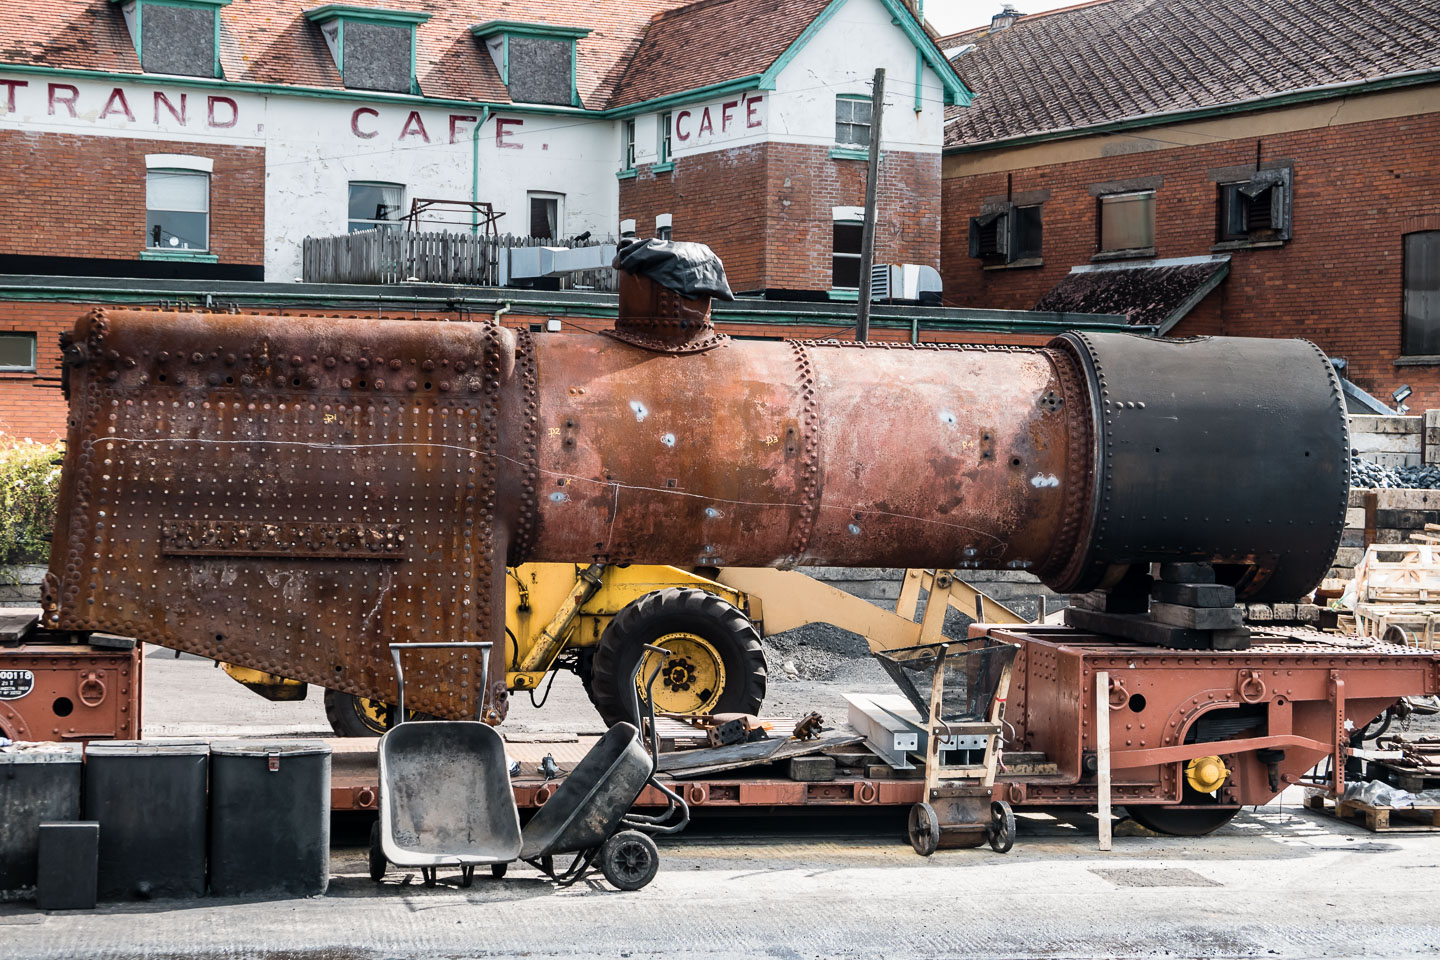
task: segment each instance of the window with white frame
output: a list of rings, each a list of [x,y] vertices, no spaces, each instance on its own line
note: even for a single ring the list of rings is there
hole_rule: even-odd
[[[210,195],[210,175],[202,171],[170,169],[148,169],[146,186],[146,244],[148,248],[179,252],[183,251],[202,252],[208,251]]]
[[[543,192],[529,192],[528,198],[531,238],[558,239],[562,236],[563,226],[563,194]]]
[[[348,214],[348,233],[377,229],[398,230],[404,213],[404,201],[405,187],[401,184],[363,181],[349,183]]]
[[[32,332],[2,332],[0,336],[0,372],[34,372],[36,368],[36,334]]]
[[[635,167],[636,153],[636,123],[634,118],[624,121],[623,130],[622,157],[623,169],[632,171]]]
[[[673,125],[671,113],[662,113],[659,118],[658,157],[658,163],[670,162],[672,158],[672,135]]]
[[[835,111],[836,133],[836,143],[841,146],[860,147],[868,148],[870,143],[872,115],[872,104],[870,96],[842,94],[836,97]]]
[[[668,213],[657,214],[655,221],[655,237],[658,239],[668,241],[672,239],[672,215]]]

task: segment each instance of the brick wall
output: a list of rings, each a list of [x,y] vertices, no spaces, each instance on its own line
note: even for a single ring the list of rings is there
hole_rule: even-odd
[[[37,371],[33,374],[0,374],[0,445],[8,438],[29,439],[46,442],[64,436],[66,405],[61,393],[59,335],[95,306],[78,302],[58,303],[0,301],[0,331],[30,332],[37,334]],[[853,337],[853,328],[825,324],[723,323],[718,325],[725,334],[740,337],[817,339]],[[1052,339],[1048,335],[971,332],[949,329],[928,329],[922,324],[920,332],[922,342],[1031,345],[1040,346]],[[282,308],[266,310],[245,309],[241,312],[299,316],[322,315],[369,318],[379,315],[372,309],[321,312],[310,308]],[[554,316],[545,311],[528,316],[522,303],[502,319],[506,326],[525,330]],[[566,331],[597,332],[613,328],[614,319],[566,317],[562,322]],[[909,342],[909,328],[876,325],[871,329],[871,339],[878,342]],[[412,314],[421,319],[488,319],[490,315],[418,310]]]
[[[32,439],[43,443],[64,436],[66,408],[60,389],[60,365],[59,336],[62,331],[70,329],[87,308],[71,303],[0,302],[0,331],[35,333],[37,368],[35,373],[0,373],[0,446],[11,440]]]
[[[210,248],[222,264],[258,265],[263,263],[265,152],[262,147],[235,147],[167,141],[0,130],[0,165],[10,183],[23,184],[23,189],[7,191],[8,229],[0,235],[0,254],[137,260],[146,245],[146,154],[187,154],[214,160],[211,182]]]
[[[1216,183],[1207,175],[1211,169],[1255,163],[1255,159],[1294,161],[1293,239],[1281,248],[1231,251],[1230,276],[1172,333],[1311,338],[1331,355],[1348,358],[1350,378],[1382,399],[1403,382],[1416,390],[1408,403],[1414,408],[1440,406],[1440,366],[1395,366],[1401,343],[1402,235],[1413,230],[1440,229],[1440,113],[1281,133],[1269,136],[1158,150],[945,180],[942,189],[945,224],[942,257],[947,305],[1029,309],[1075,265],[1088,263],[1096,250],[1096,201],[1088,189],[1092,183],[1156,176],[1165,178],[1156,199],[1156,253],[1160,258],[1209,254],[1216,239]],[[968,257],[968,218],[979,212],[983,198],[1006,194],[1008,175],[1013,192],[1049,190],[1044,206],[1043,267],[983,270],[979,261]]]
[[[648,165],[620,187],[620,219],[636,219],[638,236],[652,236],[656,214],[671,213],[674,239],[706,242],[721,256],[733,289],[826,291],[831,288],[832,207],[864,205],[866,164],[862,161],[830,159],[828,147],[767,142],[678,159],[673,170],[656,174]],[[939,155],[893,152],[885,154],[877,191],[879,213],[875,255],[877,263],[905,262],[940,267]]]

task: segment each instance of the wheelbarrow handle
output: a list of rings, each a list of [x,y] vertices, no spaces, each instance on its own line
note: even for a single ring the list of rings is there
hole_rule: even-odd
[[[390,650],[397,678],[397,707],[399,722],[403,722],[405,715],[404,702],[404,679],[401,658],[401,649],[469,648],[481,650],[481,674],[479,702],[477,706],[477,720],[483,721],[484,700],[488,682],[488,654],[493,642],[475,642],[455,641],[453,642],[410,642],[392,643],[388,645]]]

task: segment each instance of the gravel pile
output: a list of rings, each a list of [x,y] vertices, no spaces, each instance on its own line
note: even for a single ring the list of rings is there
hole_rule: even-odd
[[[1436,489],[1440,489],[1440,466],[1407,466],[1388,468],[1357,457],[1351,457],[1351,487],[1359,488]]]
[[[826,624],[812,624],[765,638],[763,644],[765,648],[769,682],[814,681],[849,684],[888,683],[886,674],[871,653],[866,641],[858,634]],[[945,634],[953,638],[964,638],[970,619],[953,609],[947,612]]]

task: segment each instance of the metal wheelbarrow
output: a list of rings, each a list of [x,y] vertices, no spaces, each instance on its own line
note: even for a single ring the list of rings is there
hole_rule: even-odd
[[[646,699],[649,739],[641,735],[638,681],[643,655],[632,670],[629,687],[635,723],[618,722],[598,741],[524,827],[520,858],[565,887],[599,870],[610,884],[620,890],[637,890],[651,882],[659,867],[659,852],[651,835],[676,834],[688,824],[689,813],[686,801],[655,777],[659,761],[652,691],[664,660],[658,660],[646,683]],[[653,816],[634,813],[631,809],[646,786],[654,786],[667,800],[665,812]],[[568,866],[555,870],[554,857],[575,854]],[[669,651],[647,644],[644,649],[664,655]]]
[[[519,816],[509,778],[504,743],[498,731],[478,719],[474,721],[402,721],[384,734],[378,748],[380,791],[379,816],[370,837],[369,872],[372,879],[381,881],[389,865],[419,868],[426,886],[434,886],[439,867],[459,866],[462,886],[470,887],[476,866],[487,865],[499,877],[522,850]],[[480,692],[487,688],[489,642],[390,643],[398,684],[398,705],[392,716],[405,717],[402,648],[473,648],[481,650]]]

